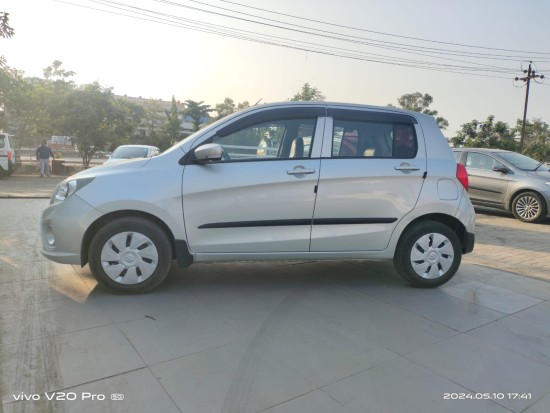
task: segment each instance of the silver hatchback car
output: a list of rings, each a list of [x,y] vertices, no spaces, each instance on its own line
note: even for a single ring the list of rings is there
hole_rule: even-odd
[[[473,250],[475,214],[467,194],[466,168],[456,162],[451,150],[432,117],[390,108],[320,102],[285,102],[254,107],[222,119],[197,132],[159,156],[92,168],[68,178],[57,187],[41,219],[42,255],[57,262],[89,266],[100,285],[119,293],[138,293],[152,290],[163,281],[173,260],[185,267],[194,262],[313,259],[317,260],[378,259],[393,260],[400,275],[413,286],[436,287],[448,281],[457,271],[463,254]]]
[[[538,222],[545,218],[549,211],[550,201],[550,169],[547,165],[515,152],[495,149],[461,148],[453,148],[457,161],[465,165],[468,173],[470,189],[469,193],[471,201],[475,205],[490,207],[511,211],[517,219],[528,223]]]

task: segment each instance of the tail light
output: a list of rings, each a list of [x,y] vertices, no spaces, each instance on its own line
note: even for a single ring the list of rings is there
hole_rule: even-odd
[[[8,161],[11,161],[12,155],[11,151],[8,150],[7,153],[7,157]]]
[[[468,190],[468,185],[469,185],[467,172],[465,167],[463,164],[459,163],[457,165],[456,178],[459,180],[466,190],[467,192]]]

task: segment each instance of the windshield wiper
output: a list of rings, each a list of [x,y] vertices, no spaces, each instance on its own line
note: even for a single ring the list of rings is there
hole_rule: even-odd
[[[543,164],[544,163],[540,163],[537,165],[538,166],[534,168],[533,171],[537,171]]]

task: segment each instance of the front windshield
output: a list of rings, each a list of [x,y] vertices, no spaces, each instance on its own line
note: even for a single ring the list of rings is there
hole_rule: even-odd
[[[518,153],[512,152],[504,152],[498,154],[500,157],[517,168],[523,170],[528,171],[541,170],[546,171],[550,169],[540,162],[524,155]]]
[[[148,150],[147,148],[135,147],[119,147],[112,153],[112,158],[122,159],[143,158],[147,156]]]

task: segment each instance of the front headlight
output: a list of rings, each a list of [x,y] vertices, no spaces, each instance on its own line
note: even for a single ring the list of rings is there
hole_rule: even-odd
[[[95,178],[82,178],[80,179],[72,179],[63,181],[57,185],[53,193],[50,201],[50,205],[56,203],[62,202],[69,197],[74,193],[85,186]]]

